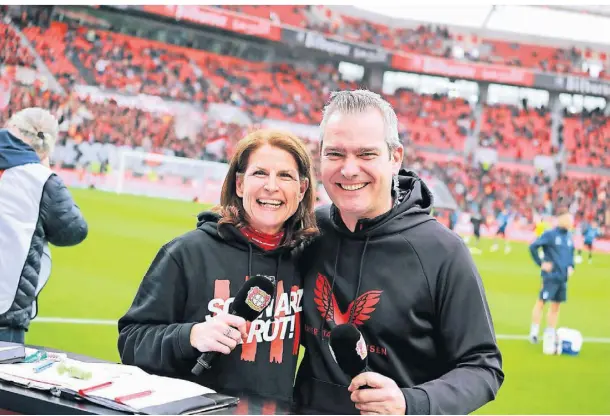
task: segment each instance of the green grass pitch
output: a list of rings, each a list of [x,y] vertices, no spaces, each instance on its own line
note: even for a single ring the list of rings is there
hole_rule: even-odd
[[[89,223],[90,233],[84,244],[71,248],[53,248],[53,271],[51,280],[40,296],[39,317],[46,318],[52,317],[99,320],[116,320],[126,311],[149,264],[162,244],[195,226],[197,213],[204,208],[200,204],[112,194],[91,190],[72,190]],[[483,414],[610,414],[610,342],[585,343],[579,357],[543,356],[540,345],[535,346],[522,339],[500,339],[499,343],[504,356],[505,382],[496,400],[476,412]],[[524,244],[513,243],[511,253],[506,255],[501,251],[489,253],[491,242],[483,240],[482,246],[484,253],[475,257],[486,288],[497,333],[509,335],[526,335],[529,329],[531,309],[540,286],[537,268],[531,260]],[[561,311],[560,325],[580,330],[585,337],[610,338],[610,256],[596,253],[593,265],[579,264],[570,284],[567,303]],[[117,332],[116,325],[59,323],[34,321],[26,337],[27,343],[58,348],[110,360],[119,361],[116,346]]]

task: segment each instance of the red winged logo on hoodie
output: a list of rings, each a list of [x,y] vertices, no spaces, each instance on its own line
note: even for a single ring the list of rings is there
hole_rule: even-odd
[[[348,323],[350,317],[350,313],[353,308],[351,323],[356,326],[361,325],[370,318],[370,314],[376,310],[375,306],[379,301],[383,291],[379,290],[373,290],[366,292],[350,303],[345,314],[340,310],[335,297],[331,290],[331,286],[326,277],[318,272],[314,293],[314,300],[322,317],[327,316],[327,321],[333,322],[337,325]]]

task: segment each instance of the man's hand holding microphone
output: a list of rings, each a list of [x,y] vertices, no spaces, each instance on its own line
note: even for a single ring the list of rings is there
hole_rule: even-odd
[[[403,393],[394,380],[374,372],[366,372],[360,374],[353,379],[348,389],[351,393],[351,399],[354,403],[356,408],[364,415],[377,414],[401,415],[406,414],[406,401]],[[362,386],[369,386],[365,389],[361,389]]]
[[[348,323],[334,327],[330,335],[329,346],[332,357],[346,375],[352,379],[351,383],[347,390],[352,393],[350,397],[355,406],[363,415],[376,414],[405,414],[407,405],[403,393],[394,380],[373,371],[368,367],[368,361],[367,346],[362,335],[356,327]]]
[[[245,341],[247,337],[246,324],[246,320],[239,316],[228,314],[219,314],[204,322],[196,324],[192,327],[190,335],[190,342],[192,346],[201,352],[209,352],[213,351],[225,354],[230,354],[233,349],[239,344]]]

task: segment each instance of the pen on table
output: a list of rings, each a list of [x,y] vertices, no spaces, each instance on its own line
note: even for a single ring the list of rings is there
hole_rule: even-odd
[[[152,390],[148,390],[144,391],[130,394],[129,395],[121,396],[115,398],[114,401],[118,403],[124,404],[125,401],[133,400],[134,399],[144,397],[151,395],[154,391]]]
[[[34,372],[37,373],[39,373],[51,367],[55,362],[56,361],[50,361],[46,363],[35,368],[34,367]]]
[[[77,392],[81,395],[84,395],[92,391],[98,390],[112,385],[113,384],[112,380],[107,382],[103,383],[85,388],[81,389]]]

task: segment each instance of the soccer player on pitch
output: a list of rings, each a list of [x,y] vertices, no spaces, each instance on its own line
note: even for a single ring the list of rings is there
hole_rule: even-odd
[[[532,314],[532,321],[529,338],[532,343],[537,343],[540,323],[545,302],[551,302],[547,317],[547,327],[545,331],[545,339],[554,340],[556,335],[556,330],[561,302],[567,301],[567,282],[574,269],[574,246],[571,231],[573,224],[573,216],[568,212],[562,212],[558,218],[558,226],[545,232],[529,246],[532,257],[541,269],[542,285],[539,297],[534,306]],[[544,253],[544,262],[540,257],[538,252],[541,247]]]
[[[479,247],[480,239],[480,227],[485,224],[485,219],[480,210],[477,210],[471,217],[471,222],[473,226],[473,234],[475,238],[475,247],[471,247],[470,250],[473,253],[477,254],[481,254],[482,252]]]
[[[504,242],[504,249],[505,255],[509,253],[511,249],[509,242],[506,238],[506,230],[509,222],[512,216],[508,209],[505,209],[498,215],[497,220],[499,226],[498,230],[496,234],[496,238],[499,238],[500,235]],[[497,251],[499,247],[497,240],[490,249],[491,253]]]
[[[587,247],[589,254],[588,259],[588,263],[591,264],[592,262],[592,248],[594,241],[597,237],[601,235],[601,232],[596,221],[594,221],[591,223],[586,225],[583,232],[584,242],[584,246]],[[577,261],[578,263],[582,262],[582,247],[578,252]]]

